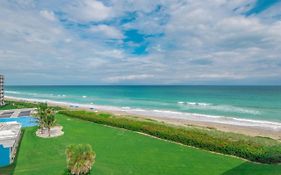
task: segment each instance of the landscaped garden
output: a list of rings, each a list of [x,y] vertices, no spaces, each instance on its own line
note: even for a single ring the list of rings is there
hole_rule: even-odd
[[[266,175],[275,174],[281,174],[281,166],[277,165],[267,165],[251,163],[238,158],[222,155],[165,141],[134,132],[123,129],[114,128],[74,118],[70,118],[64,115],[58,114],[56,118],[59,124],[64,127],[65,134],[61,137],[45,139],[35,136],[36,127],[26,129],[24,133],[14,171],[15,175],[30,175],[37,174],[52,175],[67,174],[65,149],[71,144],[91,144],[96,154],[96,161],[90,174],[147,174],[196,174],[200,175],[221,174],[227,175],[244,174]]]
[[[46,104],[40,104],[38,108],[36,116],[39,122],[39,127],[24,128],[24,133],[16,161],[10,167],[0,168],[0,174],[20,174],[33,175],[42,174],[46,175],[69,174],[70,172],[85,172],[92,168],[90,174],[193,174],[208,175],[213,174],[234,175],[238,174],[273,175],[281,174],[281,166],[277,164],[273,165],[253,163],[236,157],[209,152],[212,151],[235,155],[256,161],[268,161],[268,163],[277,163],[280,159],[280,142],[267,138],[251,137],[230,133],[226,133],[210,129],[201,129],[190,127],[185,128],[172,126],[149,120],[145,120],[133,117],[123,116],[115,116],[111,114],[89,112],[83,111],[73,111],[65,110],[58,113],[54,119],[55,112],[52,108],[48,108]],[[50,135],[51,129],[57,126],[63,127],[64,135],[54,136]],[[23,106],[36,107],[36,104],[14,103],[10,102],[9,105],[15,108]],[[85,160],[83,165],[74,161],[81,159]],[[45,138],[40,138],[40,133],[45,133]],[[186,146],[187,145],[198,147],[203,149],[194,148]]]

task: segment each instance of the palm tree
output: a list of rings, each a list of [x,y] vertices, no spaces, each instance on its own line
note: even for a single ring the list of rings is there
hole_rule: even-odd
[[[51,127],[55,125],[56,122],[54,110],[50,108],[47,108],[45,112],[45,116],[43,120],[43,123],[44,127],[48,129],[48,135],[50,138],[50,131]]]
[[[68,146],[66,150],[67,162],[67,167],[71,174],[78,175],[85,174],[89,173],[95,161],[96,154],[95,153],[92,149],[91,145],[87,144],[80,144],[76,145],[72,145]]]
[[[41,134],[43,133],[44,125],[44,119],[46,115],[46,111],[48,108],[48,107],[47,103],[39,103],[37,106],[35,117],[36,117],[39,125],[40,131],[41,129]]]
[[[55,113],[53,109],[48,107],[47,103],[39,103],[37,107],[37,114],[36,112],[35,116],[38,120],[38,122],[41,134],[43,134],[44,127],[48,129],[48,134],[50,138],[50,129],[55,123],[56,122],[55,117]]]

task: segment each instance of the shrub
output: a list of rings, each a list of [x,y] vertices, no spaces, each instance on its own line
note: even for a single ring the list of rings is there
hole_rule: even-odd
[[[87,144],[80,144],[76,145],[69,145],[66,150],[67,163],[67,167],[70,173],[75,175],[88,174],[90,171],[95,161],[95,153],[92,149],[91,145]]]
[[[279,144],[276,148],[274,147],[256,143],[249,140],[236,140],[219,137],[215,137],[199,131],[195,130],[188,130],[184,128],[179,128],[171,126],[156,122],[140,120],[136,120],[132,118],[124,117],[115,117],[112,115],[95,113],[83,111],[61,111],[60,113],[68,116],[78,118],[89,121],[97,123],[126,129],[139,132],[145,133],[159,138],[168,140],[203,149],[220,153],[232,155],[240,157],[252,161],[271,164],[274,163],[281,163],[281,150]]]

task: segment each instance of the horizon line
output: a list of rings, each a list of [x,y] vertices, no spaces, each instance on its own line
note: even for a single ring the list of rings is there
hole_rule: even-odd
[[[9,84],[3,86],[281,86],[281,84],[27,84],[22,85],[18,84]]]

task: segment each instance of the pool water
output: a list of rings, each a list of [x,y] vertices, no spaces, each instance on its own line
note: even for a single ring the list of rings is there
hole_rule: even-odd
[[[11,118],[0,118],[0,122],[8,122],[15,121],[21,124],[23,128],[24,127],[29,127],[36,126],[37,124],[37,119],[33,117],[29,116],[23,116],[25,117]]]

